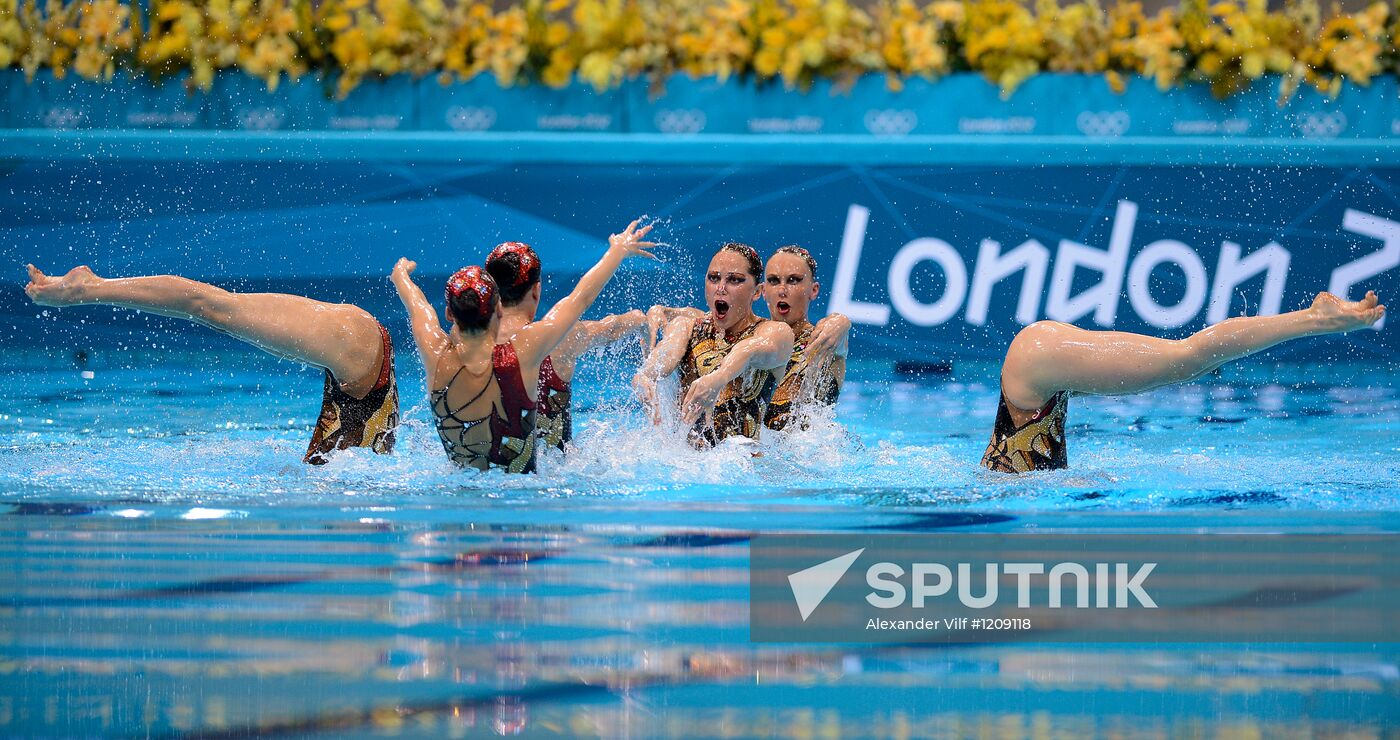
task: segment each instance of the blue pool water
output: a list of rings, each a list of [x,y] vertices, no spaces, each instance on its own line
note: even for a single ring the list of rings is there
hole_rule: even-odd
[[[396,455],[386,458],[351,449],[323,468],[298,463],[319,406],[320,373],[243,349],[212,353],[93,354],[80,369],[69,357],[32,353],[24,368],[10,371],[0,425],[0,491],[11,497],[99,502],[132,495],[185,504],[211,500],[261,506],[366,502],[400,505],[551,498],[586,507],[594,502],[647,504],[685,502],[729,506],[929,506],[945,509],[1146,511],[1251,507],[1388,512],[1400,508],[1400,381],[1397,371],[1358,363],[1319,365],[1259,363],[1230,367],[1209,380],[1133,397],[1073,399],[1069,419],[1071,469],[1019,477],[992,474],[977,465],[990,433],[997,397],[996,364],[956,360],[947,374],[915,376],[895,372],[890,361],[856,360],[835,415],[802,432],[764,435],[757,458],[747,445],[702,453],[689,449],[675,423],[657,429],[644,422],[626,384],[640,357],[640,347],[626,344],[583,361],[577,386],[577,451],[569,456],[544,455],[539,476],[466,475],[448,463],[437,441],[415,352],[398,353],[405,421]]]
[[[995,412],[995,365],[954,361],[949,375],[897,375],[888,361],[857,361],[834,418],[790,437],[766,436],[758,458],[746,446],[691,452],[673,427],[658,432],[641,420],[625,386],[637,349],[586,359],[579,384],[578,449],[566,459],[545,458],[539,476],[464,473],[448,465],[435,440],[416,357],[399,353],[406,421],[397,453],[387,458],[350,451],[322,468],[299,463],[320,398],[318,373],[246,351],[146,348],[92,353],[80,364],[63,348],[12,351],[0,419],[0,734],[228,737],[563,735],[1081,737],[1380,735],[1400,722],[1400,654],[1393,645],[1017,645],[876,647],[759,645],[748,642],[748,538],[754,531],[1185,532],[1252,531],[1400,532],[1400,375],[1366,365],[1242,364],[1200,383],[1124,399],[1075,399],[1069,420],[1071,470],[1020,477],[994,475],[976,467]]]

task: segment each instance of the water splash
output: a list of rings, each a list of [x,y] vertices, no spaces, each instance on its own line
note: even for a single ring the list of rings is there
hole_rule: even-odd
[[[323,467],[300,463],[315,411],[313,377],[274,362],[236,373],[103,369],[98,381],[82,380],[74,370],[12,370],[0,427],[0,495],[10,501],[152,501],[227,509],[249,506],[469,506],[483,500],[527,503],[549,498],[614,505],[696,503],[712,506],[826,506],[1025,510],[1103,509],[1141,511],[1235,508],[1380,510],[1400,508],[1400,464],[1391,432],[1400,421],[1396,377],[1380,374],[1367,385],[1194,384],[1129,398],[1073,400],[1069,421],[1071,469],[1020,476],[990,473],[977,466],[991,426],[996,390],[981,382],[910,383],[865,367],[855,370],[835,411],[816,411],[805,426],[763,434],[760,443],[729,442],[707,451],[692,449],[673,414],[659,428],[646,419],[626,384],[640,354],[640,343],[624,342],[582,360],[576,386],[576,439],[568,455],[545,451],[535,477],[458,470],[444,457],[415,367],[400,367],[404,422],[395,454],[382,456],[358,449],[342,451]]]

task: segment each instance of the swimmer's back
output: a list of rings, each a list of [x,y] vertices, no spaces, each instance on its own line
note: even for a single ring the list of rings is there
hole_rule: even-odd
[[[494,345],[490,362],[462,363],[454,354],[443,355],[433,373],[433,380],[448,379],[431,392],[430,398],[440,440],[449,458],[458,465],[482,470],[497,467],[513,472],[533,472],[535,463],[535,404],[528,394],[514,346],[509,342]]]

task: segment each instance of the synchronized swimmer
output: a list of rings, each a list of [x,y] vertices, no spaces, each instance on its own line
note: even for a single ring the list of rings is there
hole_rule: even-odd
[[[837,313],[810,323],[809,306],[819,293],[816,260],[800,246],[780,247],[764,266],[756,250],[746,244],[727,242],[713,255],[704,277],[707,310],[659,306],[591,321],[580,320],[626,257],[650,256],[649,226],[636,221],[610,238],[605,255],[539,320],[542,262],[532,248],[519,242],[502,243],[488,255],[484,267],[466,267],[450,277],[445,288],[447,331],[412,277],[416,263],[401,258],[392,273],[424,365],[438,434],[448,458],[461,467],[533,473],[540,446],[565,449],[571,438],[571,380],[577,358],[588,349],[643,330],[648,353],[631,382],[638,398],[656,424],[667,406],[677,409],[692,445],[702,449],[734,437],[760,438],[761,430],[803,426],[812,407],[834,404],[844,383],[851,322]],[[1179,341],[1115,331],[1092,331],[1053,321],[1034,322],[1016,334],[1001,365],[998,413],[981,464],[994,472],[1019,473],[1068,467],[1065,418],[1071,395],[1128,395],[1195,380],[1230,362],[1292,339],[1351,331],[1373,325],[1386,313],[1374,292],[1352,302],[1323,291],[1307,309],[1278,315],[1230,318]],[[303,460],[322,465],[335,450],[364,446],[380,454],[392,452],[399,419],[399,402],[389,332],[363,308],[283,294],[238,294],[181,277],[155,276],[103,279],[84,266],[52,278],[30,264],[26,292],[36,304],[57,307],[91,304],[120,306],[205,324],[273,354],[325,370],[322,409]],[[681,391],[676,399],[662,399],[658,382],[677,372]],[[756,316],[752,304],[763,296],[771,319]]]
[[[793,245],[780,247],[761,270],[757,251],[748,245],[727,242],[713,258],[707,271],[705,295],[710,311],[656,306],[648,311],[650,341],[655,338],[656,328],[665,324],[662,341],[634,377],[633,384],[638,396],[650,410],[654,422],[662,418],[656,388],[659,379],[680,368],[686,422],[695,424],[690,435],[692,443],[703,447],[735,435],[757,438],[762,427],[780,430],[815,405],[834,405],[844,381],[850,321],[842,314],[832,314],[813,324],[808,321],[809,304],[820,292],[815,259],[803,248]],[[741,365],[750,365],[779,334],[789,343],[781,376],[770,388],[761,372],[745,376]],[[776,324],[787,324],[787,334],[772,325],[764,336],[757,333],[761,320],[752,312],[752,303],[761,293]]]
[[[490,273],[477,266],[462,269],[449,278],[446,288],[446,313],[451,329],[444,332],[430,303],[410,277],[417,264],[400,258],[391,278],[410,317],[413,334],[424,364],[439,437],[449,458],[460,466],[483,469],[498,467],[510,472],[534,472],[537,448],[536,409],[541,368],[555,349],[566,340],[625,258],[635,255],[653,256],[645,249],[656,245],[641,240],[653,227],[633,221],[623,232],[610,236],[607,252],[543,318],[520,326],[512,333],[502,333],[501,291]],[[537,299],[538,287],[531,289]]]
[[[544,445],[562,450],[572,439],[572,378],[577,359],[589,349],[611,343],[646,327],[646,316],[638,309],[622,314],[609,316],[597,321],[579,320],[541,365],[536,397],[537,429]],[[542,263],[532,247],[519,242],[508,242],[497,246],[487,257],[485,267],[500,289],[501,313],[498,342],[501,336],[510,337],[535,321],[541,297],[541,281]]]
[[[323,465],[332,451],[361,446],[382,454],[392,452],[400,416],[393,353],[388,332],[371,314],[355,305],[326,303],[299,296],[271,293],[239,294],[174,275],[102,279],[86,266],[78,266],[59,278],[46,275],[30,264],[26,294],[38,305],[61,307],[88,304],[117,306],[201,323],[282,358],[321,368],[325,371],[322,407],[303,461]]]
[[[1386,312],[1372,291],[1360,301],[1349,302],[1324,291],[1318,294],[1309,308],[1279,315],[1229,318],[1179,341],[1115,331],[1091,331],[1055,321],[1038,321],[1021,330],[1011,343],[1001,368],[1001,392],[993,433],[981,463],[993,471],[1015,473],[1064,468],[1068,466],[1064,425],[1070,395],[1128,395],[1195,380],[1234,360],[1240,359],[1291,339],[1352,331],[1374,325]]]
[[[657,386],[661,378],[679,370],[682,423],[692,426],[688,440],[697,447],[711,446],[729,437],[758,438],[769,402],[793,353],[794,332],[788,324],[755,316],[751,306],[762,292],[762,263],[756,251],[748,245],[732,242],[724,244],[711,260],[705,279],[704,291],[709,313],[700,318],[682,316],[672,320],[632,381],[638,396],[655,421],[660,420],[662,403]]]

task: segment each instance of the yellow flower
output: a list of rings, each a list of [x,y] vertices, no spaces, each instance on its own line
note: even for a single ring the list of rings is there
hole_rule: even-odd
[[[23,53],[26,41],[23,29],[17,16],[16,0],[0,0],[0,69],[8,67]]]
[[[1038,72],[1046,55],[1044,36],[1028,9],[1015,0],[967,0],[965,21],[960,25],[959,33],[968,63],[1002,88],[1003,97],[1009,96],[1024,80]]]
[[[965,16],[965,7],[962,3],[955,0],[941,0],[931,4],[928,9],[928,14],[934,19],[943,24],[958,24],[962,22]]]
[[[1379,2],[1352,16],[1335,15],[1322,24],[1316,36],[1298,51],[1299,64],[1292,66],[1292,84],[1284,92],[1290,94],[1300,76],[1321,91],[1332,96],[1339,94],[1344,77],[1362,86],[1368,85],[1371,78],[1382,71],[1384,56],[1388,53],[1393,59],[1396,53],[1394,47],[1395,39],[1389,25],[1397,22],[1391,15],[1396,15],[1388,5]]]
[[[916,75],[931,79],[948,71],[949,49],[945,40],[952,40],[954,28],[963,16],[961,4],[950,0],[942,0],[921,11],[911,0],[898,0],[878,8],[874,20],[880,54],[878,67],[871,64],[872,69],[879,68],[891,73],[887,79],[896,90],[902,86],[900,77]]]
[[[1304,82],[1334,95],[1346,79],[1363,86],[1378,75],[1400,73],[1400,4],[1385,0],[1348,15],[1335,10],[1324,20],[1316,0],[1285,0],[1284,8],[1270,12],[1265,0],[1187,0],[1147,18],[1138,2],[1127,0],[1064,0],[990,0],[517,0],[499,5],[489,0],[150,0],[149,29],[131,0],[0,0],[0,68],[17,64],[31,77],[45,66],[61,77],[71,69],[87,79],[108,80],[121,65],[133,65],[155,77],[187,70],[194,85],[208,88],[219,70],[236,67],[276,88],[283,76],[294,79],[316,68],[339,73],[338,94],[345,95],[367,75],[414,74],[466,80],[487,71],[503,86],[527,78],[558,87],[580,80],[602,91],[639,76],[650,77],[653,91],[671,74],[754,77],[804,89],[820,78],[845,84],[868,72],[883,72],[896,89],[910,75],[933,79],[954,69],[975,69],[1009,94],[1026,78],[1043,70],[1103,74],[1112,89],[1122,91],[1129,75],[1144,74],[1164,89],[1187,81],[1206,82],[1218,96],[1233,94],[1264,75],[1282,74],[1284,98]]]

